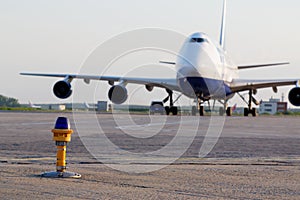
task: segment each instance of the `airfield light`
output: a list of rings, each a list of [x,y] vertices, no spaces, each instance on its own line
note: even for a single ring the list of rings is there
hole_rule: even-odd
[[[53,139],[56,143],[57,149],[56,171],[50,172],[46,172],[41,176],[46,177],[51,177],[56,178],[54,177],[69,178],[80,178],[81,176],[82,175],[72,172],[67,172],[66,169],[66,151],[67,143],[71,141],[71,135],[73,131],[74,130],[70,129],[70,124],[69,120],[65,117],[58,117],[56,121],[55,127],[52,130],[53,135]]]

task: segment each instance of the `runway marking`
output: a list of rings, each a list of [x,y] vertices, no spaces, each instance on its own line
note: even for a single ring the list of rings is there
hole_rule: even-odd
[[[45,125],[52,124],[53,126],[54,122],[31,122],[29,123],[22,123],[19,125],[26,125],[24,126],[31,125]]]
[[[54,122],[30,122],[26,123],[28,122],[25,122],[21,123],[10,123],[0,124],[0,126],[5,126],[3,127],[8,126],[16,126],[21,125],[21,126],[36,125],[47,125],[51,124],[54,125]]]
[[[139,125],[131,125],[117,126],[114,128],[121,129],[127,129],[138,128],[142,128],[154,126],[167,125],[171,125],[185,123],[196,121],[197,120],[190,120],[188,121],[183,121],[185,122],[179,121],[174,122],[162,123],[154,123]]]

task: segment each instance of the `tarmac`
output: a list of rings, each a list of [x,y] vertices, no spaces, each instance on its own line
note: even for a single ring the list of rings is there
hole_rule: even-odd
[[[0,112],[0,199],[155,199],[300,199],[300,117],[277,116],[241,117],[228,117],[158,116],[141,115],[80,113],[75,115],[69,113]],[[69,118],[73,129],[72,140],[68,145],[67,150],[68,170],[82,174],[81,179],[45,178],[40,176],[44,171],[55,171],[56,150],[51,131],[54,127],[55,121],[58,116],[65,116]],[[159,151],[169,144],[170,148],[164,152]],[[200,153],[207,152],[205,156]]]

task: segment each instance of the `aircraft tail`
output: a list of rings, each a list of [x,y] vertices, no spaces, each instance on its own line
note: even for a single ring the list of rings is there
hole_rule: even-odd
[[[84,105],[86,109],[89,109],[90,107],[90,105],[86,102],[84,102]]]
[[[232,108],[233,113],[236,109],[237,107],[237,104],[235,104]]]
[[[226,10],[227,4],[226,0],[224,0],[223,7],[222,20],[221,24],[220,39],[220,45],[225,51],[225,39],[226,23]]]

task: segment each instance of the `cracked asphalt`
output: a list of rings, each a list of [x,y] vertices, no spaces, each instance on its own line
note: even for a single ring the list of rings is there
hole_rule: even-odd
[[[115,170],[114,166],[125,165],[121,162],[124,157],[118,157],[115,152],[106,152],[104,160],[95,159],[83,144],[75,125],[73,113],[42,113],[0,112],[0,199],[148,199],[300,199],[300,117],[282,117],[262,116],[255,118],[234,117],[226,118],[220,137],[210,153],[205,158],[199,158],[199,151],[204,140],[205,135],[209,127],[210,117],[187,117],[183,118],[171,116],[167,118],[167,124],[163,126],[158,135],[149,137],[148,130],[157,128],[148,124],[154,120],[162,121],[160,116],[132,115],[131,124],[127,124],[125,116],[122,126],[117,124],[111,114],[97,114],[97,118],[107,137],[122,150],[134,153],[148,152],[155,151],[170,143],[176,134],[178,127],[177,122],[181,120],[199,120],[199,125],[196,130],[196,134],[186,151],[173,163],[163,163],[169,159],[160,157],[136,164],[134,158],[128,157],[126,164],[128,168],[132,168],[133,172],[124,172]],[[40,173],[55,170],[55,156],[56,150],[51,131],[57,117],[62,115],[69,117],[74,133],[67,149],[68,170],[82,174],[82,179],[57,179],[41,178]],[[133,173],[136,166],[149,169],[161,166],[162,169],[152,171],[145,173]],[[186,122],[184,126],[187,135],[196,128]],[[90,114],[82,114],[81,123],[89,124]],[[141,131],[132,125],[132,121],[140,128],[146,131]],[[127,135],[137,130],[140,131],[131,136]]]

